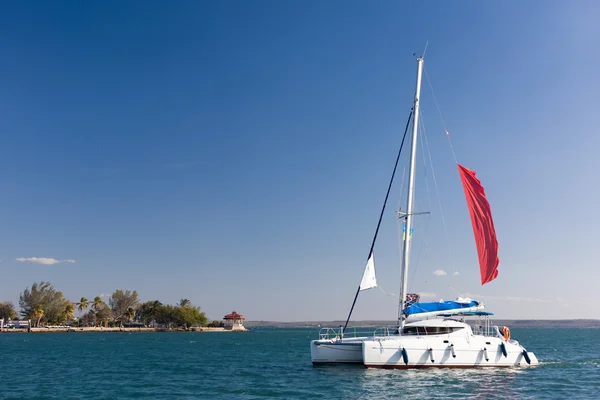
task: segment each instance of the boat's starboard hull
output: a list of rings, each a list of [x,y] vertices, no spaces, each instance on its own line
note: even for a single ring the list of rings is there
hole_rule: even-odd
[[[404,369],[417,368],[466,368],[489,367],[508,367],[531,366],[539,364],[535,354],[528,352],[516,342],[512,341],[507,342],[495,337],[473,336],[469,338],[450,338],[443,336],[417,336],[398,339],[376,339],[363,341],[363,363],[368,368]]]

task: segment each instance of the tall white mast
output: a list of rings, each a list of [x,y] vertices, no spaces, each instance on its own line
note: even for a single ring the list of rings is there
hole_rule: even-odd
[[[404,214],[405,222],[405,227],[401,276],[402,274],[398,316],[398,322],[400,327],[404,327],[403,312],[405,306],[408,283],[408,269],[410,257],[411,238],[414,212],[414,195],[415,175],[418,128],[420,101],[421,79],[422,79],[423,57],[417,58],[418,65],[416,86],[413,110],[413,126],[410,159],[407,203],[406,214]]]

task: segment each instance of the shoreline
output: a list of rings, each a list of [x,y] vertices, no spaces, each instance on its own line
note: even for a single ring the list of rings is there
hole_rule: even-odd
[[[179,328],[162,328],[122,327],[82,327],[60,328],[50,328],[40,327],[42,328],[20,329],[9,329],[5,328],[0,330],[0,333],[74,333],[97,332],[149,332],[251,332],[247,329],[242,330],[240,329],[235,330],[225,329],[220,327],[216,328],[208,327],[195,327],[187,329]]]
[[[600,328],[600,319],[594,319],[520,319],[492,318],[493,324],[500,326],[505,325],[514,328]],[[323,327],[337,328],[341,325],[343,326],[345,321],[334,320],[332,321],[293,321],[287,322],[262,320],[264,321],[245,321],[245,325],[249,328],[261,328],[265,327],[272,328],[304,328],[319,329]],[[394,320],[351,320],[347,326],[357,328],[374,328],[386,326],[393,326],[398,323]]]
[[[31,332],[27,329],[10,329],[6,328],[0,329],[0,333],[54,333],[77,332],[186,332],[247,332],[254,328],[300,328],[319,329],[323,327],[339,327],[344,321],[296,321],[292,322],[270,321],[247,321],[245,330],[227,330],[222,327],[195,327],[187,329],[177,328],[109,327],[81,327],[59,328],[31,328]],[[518,320],[497,319],[493,320],[496,325],[504,325],[515,328],[600,328],[600,320],[594,319],[537,320],[528,319]],[[393,326],[396,321],[386,321],[364,320],[362,321],[351,321],[350,326],[356,328],[366,328],[386,326]]]

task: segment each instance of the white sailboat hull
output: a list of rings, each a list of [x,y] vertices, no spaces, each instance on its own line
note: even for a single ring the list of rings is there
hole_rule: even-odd
[[[311,356],[313,365],[328,364],[363,364],[363,354],[362,341],[368,338],[364,338],[335,339],[327,340],[315,340],[311,341]]]
[[[393,338],[374,338],[363,341],[362,353],[364,365],[368,368],[385,368],[398,369],[439,367],[469,368],[480,367],[513,367],[535,365],[540,364],[533,353],[529,353],[514,340],[505,341],[501,338],[475,335],[468,337],[450,337],[446,335],[434,335],[432,336],[405,336]],[[507,355],[503,355],[502,344],[504,343]]]

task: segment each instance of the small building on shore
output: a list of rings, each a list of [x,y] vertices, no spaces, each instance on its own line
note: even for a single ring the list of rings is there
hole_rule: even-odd
[[[243,322],[245,319],[245,317],[234,310],[232,313],[225,315],[223,319],[224,321],[226,331],[227,330],[240,331],[244,331],[247,329],[243,326]]]
[[[12,320],[9,318],[5,321],[4,319],[0,319],[0,330],[5,329],[29,329],[31,326],[31,321],[29,320]]]

